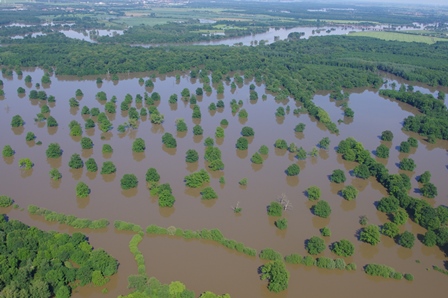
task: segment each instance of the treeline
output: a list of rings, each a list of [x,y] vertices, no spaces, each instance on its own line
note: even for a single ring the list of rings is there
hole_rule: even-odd
[[[386,278],[391,278],[395,279],[400,280],[404,277],[407,280],[412,281],[413,279],[413,275],[408,273],[403,274],[399,272],[397,272],[391,267],[381,264],[376,264],[370,263],[372,264],[367,264],[364,268],[365,273],[372,276],[378,276]]]
[[[72,227],[80,229],[84,228],[97,229],[105,228],[109,225],[109,221],[106,219],[92,220],[84,218],[77,218],[76,216],[59,213],[43,208],[38,207],[34,205],[28,205],[28,212],[31,214],[44,216],[45,220],[53,222],[57,222],[61,224],[65,224]]]
[[[404,130],[416,132],[422,135],[426,136],[430,139],[441,139],[448,140],[448,111],[443,100],[436,99],[432,94],[424,94],[419,91],[414,92],[403,90],[400,87],[400,90],[380,90],[380,95],[395,99],[408,104],[417,108],[424,115],[410,116],[404,119],[403,128]]]
[[[108,282],[110,276],[117,273],[118,262],[103,250],[94,250],[87,240],[86,236],[80,233],[75,233],[71,236],[65,233],[51,232],[45,232],[34,227],[30,227],[17,220],[11,220],[7,221],[5,215],[0,215],[0,292],[2,297],[70,297],[74,288],[92,283],[98,286],[103,285]]]
[[[234,240],[228,239],[224,237],[220,230],[216,229],[203,229],[200,231],[185,230],[171,226],[167,228],[160,227],[155,225],[151,225],[147,227],[146,231],[148,234],[169,235],[181,237],[185,239],[198,239],[211,240],[216,242],[226,247],[227,248],[232,249],[250,256],[256,256],[256,250],[248,247],[242,243]]]

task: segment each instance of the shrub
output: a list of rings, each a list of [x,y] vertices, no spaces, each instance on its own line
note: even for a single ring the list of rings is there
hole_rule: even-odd
[[[217,138],[223,138],[225,136],[224,129],[221,127],[216,127],[215,136]]]
[[[26,136],[26,141],[33,141],[36,137],[34,133],[32,132],[28,132]]]
[[[358,194],[358,190],[354,187],[350,185],[348,186],[347,186],[343,189],[342,190],[342,197],[347,200],[350,201],[356,199],[356,198]]]
[[[301,123],[297,125],[296,126],[294,129],[295,132],[303,132],[306,126],[304,123]]]
[[[113,162],[109,161],[107,161],[103,163],[100,174],[111,174],[116,172],[116,167]]]
[[[146,146],[145,142],[142,138],[138,138],[134,140],[132,147],[132,151],[135,152],[139,153],[140,152],[144,152],[146,148]]]
[[[249,137],[250,136],[254,136],[254,132],[253,128],[248,126],[244,126],[242,129],[241,134],[243,136]]]
[[[392,222],[387,222],[382,226],[381,231],[381,233],[389,237],[394,238],[399,233],[399,229],[398,225]]]
[[[409,153],[410,151],[410,144],[406,141],[402,141],[404,142],[401,142],[399,149],[399,151],[405,153]]]
[[[222,119],[220,123],[221,126],[227,126],[228,125],[228,121],[226,119]]]
[[[399,166],[399,167],[401,170],[412,171],[416,168],[416,165],[413,159],[411,158],[404,158],[400,161]]]
[[[414,234],[410,233],[412,232],[405,231],[400,235],[398,240],[398,244],[406,248],[412,248],[414,244],[415,238]]]
[[[329,217],[331,213],[331,208],[327,202],[323,200],[322,200],[318,202],[317,203],[312,209],[314,214],[320,217],[325,218]]]
[[[5,157],[10,157],[14,155],[15,153],[15,152],[10,145],[5,145],[2,150],[2,156]]]
[[[266,248],[266,249],[261,250],[259,255],[260,259],[265,260],[282,260],[282,258],[281,254],[274,250],[270,248]]]
[[[407,141],[409,143],[410,147],[418,148],[416,147],[418,147],[418,143],[417,139],[413,138],[414,137],[409,137]]]
[[[239,150],[247,150],[248,148],[248,140],[246,138],[242,137],[238,138],[236,145],[236,148]]]
[[[399,206],[399,200],[397,199],[393,196],[388,196],[390,197],[383,197],[379,202],[377,206],[377,209],[382,212],[387,213],[392,213],[398,210]]]
[[[369,225],[365,227],[364,227],[361,232],[360,235],[360,240],[369,244],[374,245],[378,244],[380,241],[380,236],[379,227],[375,225]]]
[[[61,179],[62,177],[62,175],[57,168],[52,168],[49,172],[49,174],[50,178],[56,181],[57,180]]]
[[[159,182],[160,178],[160,176],[156,168],[149,168],[146,173],[146,182]]]
[[[121,180],[120,179],[121,188],[124,190],[126,190],[137,187],[138,183],[138,181],[137,177],[133,174],[124,174]]]
[[[76,196],[80,198],[85,198],[89,196],[90,192],[90,188],[85,183],[81,181],[82,182],[78,182],[78,184],[76,186]]]
[[[264,161],[260,154],[257,152],[256,152],[252,155],[251,160],[254,164],[263,164]]]
[[[320,253],[324,251],[326,247],[325,243],[323,239],[315,236],[312,236],[306,243],[306,249],[309,254],[314,255],[320,254]]]
[[[191,163],[197,162],[199,158],[198,152],[197,151],[193,149],[188,149],[186,153],[186,159],[185,157],[186,162]]]
[[[238,183],[243,186],[247,185],[248,179],[246,178],[242,178]]]
[[[425,183],[421,189],[422,195],[428,198],[435,198],[438,194],[437,187],[433,184],[429,182],[427,183]]]
[[[281,216],[282,214],[283,208],[281,204],[275,201],[271,202],[267,209],[268,215],[271,216]]]
[[[300,172],[300,168],[297,164],[293,164],[289,166],[286,170],[286,174],[289,176],[297,176]]]
[[[392,132],[388,130],[384,131],[383,131],[381,135],[381,140],[386,141],[392,141],[394,136]]]
[[[203,169],[202,169],[197,172],[195,172],[189,175],[185,176],[184,181],[185,179],[186,186],[193,188],[197,188],[210,181],[210,177],[208,173]]]
[[[417,178],[417,181],[421,183],[426,183],[430,182],[431,177],[431,173],[429,171],[425,171],[424,173]]]
[[[96,162],[94,158],[91,158],[87,159],[87,160],[85,164],[88,172],[96,172],[98,171],[98,167]]]
[[[286,141],[282,139],[277,139],[274,145],[275,148],[282,149],[288,149],[288,146]]]
[[[23,126],[25,122],[24,121],[20,115],[17,115],[13,116],[13,117],[11,121],[11,126],[14,127],[19,127]]]
[[[193,134],[196,135],[202,135],[203,133],[203,128],[199,125],[195,125],[193,128]]]
[[[109,144],[103,144],[102,149],[102,151],[103,155],[105,153],[113,153],[113,149],[111,145]]]
[[[276,260],[261,266],[261,271],[262,275],[261,278],[262,280],[267,279],[269,282],[268,286],[268,290],[276,293],[287,289],[289,280],[289,273],[286,269],[284,263],[280,260]]]
[[[364,164],[360,164],[355,167],[353,171],[354,171],[355,176],[362,179],[367,179],[369,178],[371,174],[368,166]]]
[[[34,165],[34,163],[28,158],[21,158],[18,163],[20,168],[24,168],[23,169],[27,170],[31,169]]]
[[[8,207],[12,205],[14,201],[8,196],[4,195],[0,195],[0,207],[4,207],[2,208]]]
[[[292,254],[285,257],[285,262],[291,264],[301,264],[302,262],[302,256],[301,256],[297,254]]]
[[[332,244],[331,250],[332,252],[339,256],[346,257],[352,256],[354,252],[354,245],[348,240],[343,239],[339,241]]]
[[[177,146],[177,142],[173,135],[169,133],[165,133],[162,137],[162,143],[168,148],[176,148]]]
[[[86,137],[82,137],[84,138],[81,138],[81,145],[82,149],[92,149],[93,147],[93,142],[90,138]]]
[[[347,180],[346,179],[345,175],[343,171],[339,169],[335,169],[337,170],[334,170],[330,177],[330,181],[336,183],[343,183]]]
[[[316,261],[316,266],[319,268],[328,269],[333,270],[331,269],[335,269],[335,264],[334,260],[327,257],[318,257]]]
[[[412,274],[406,273],[405,275],[404,273],[404,278],[409,281],[413,281],[414,278]]]
[[[331,236],[331,230],[327,227],[322,227],[324,228],[320,229],[321,235],[325,237],[327,237]]]
[[[282,230],[286,229],[288,224],[287,223],[287,219],[283,218],[281,219],[277,219],[279,220],[275,221],[275,225],[278,229]]]
[[[259,153],[263,155],[267,155],[269,153],[269,149],[266,145],[262,145],[258,151]]]
[[[218,197],[218,196],[212,187],[208,186],[209,187],[205,187],[201,192],[202,198],[204,200],[217,199]]]
[[[376,149],[376,155],[380,158],[388,158],[389,156],[389,148],[383,144],[380,144]]]
[[[68,166],[69,165],[70,168],[75,169],[83,168],[84,164],[84,163],[81,158],[79,154],[75,153],[71,156]]]

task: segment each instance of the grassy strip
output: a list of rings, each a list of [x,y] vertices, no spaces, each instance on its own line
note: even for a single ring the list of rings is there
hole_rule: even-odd
[[[28,205],[28,212],[31,214],[44,216],[44,219],[51,222],[57,222],[61,224],[65,224],[72,227],[79,229],[86,228],[95,229],[99,229],[107,227],[109,225],[109,221],[106,219],[92,220],[84,218],[78,218],[73,215],[67,215],[60,213],[55,212],[47,209],[38,207],[34,205]]]
[[[227,248],[232,249],[250,256],[256,256],[257,252],[256,250],[245,246],[243,243],[233,240],[225,238],[222,234],[219,229],[202,229],[201,231],[183,230],[179,228],[172,226],[165,228],[154,225],[147,226],[146,232],[149,234],[164,235],[168,235],[181,237],[185,239],[198,239],[211,240],[216,242],[226,247]]]
[[[438,41],[448,41],[448,39],[437,38],[435,37],[423,36],[414,34],[404,33],[393,32],[373,31],[366,31],[364,32],[360,32],[350,33],[350,35],[355,36],[359,36],[376,38],[391,41],[389,40],[404,42],[418,42],[422,43],[433,44]]]
[[[352,263],[346,264],[342,258],[333,259],[325,257],[314,258],[310,255],[303,257],[297,254],[291,254],[284,258],[286,263],[293,264],[301,264],[307,266],[315,266],[319,268],[328,269],[337,269],[342,270],[353,271],[357,269],[356,263]]]

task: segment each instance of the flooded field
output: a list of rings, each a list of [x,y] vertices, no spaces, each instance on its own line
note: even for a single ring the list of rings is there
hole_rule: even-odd
[[[59,125],[55,129],[34,121],[44,102],[27,98],[42,77],[43,70],[24,70],[23,77],[3,77],[5,97],[0,97],[1,148],[8,144],[16,151],[14,157],[0,160],[1,194],[11,196],[20,207],[0,209],[10,217],[46,230],[57,230],[71,233],[76,230],[62,225],[46,222],[42,217],[31,215],[25,210],[30,204],[67,214],[92,219],[124,220],[146,227],[151,224],[196,230],[218,228],[226,238],[233,239],[257,250],[273,248],[285,256],[294,253],[306,256],[305,241],[311,237],[320,235],[319,229],[328,226],[333,234],[325,239],[327,245],[346,238],[355,244],[355,255],[344,260],[358,264],[356,271],[325,270],[301,265],[285,265],[291,274],[288,290],[277,294],[267,291],[266,281],[260,281],[257,269],[265,262],[256,257],[250,257],[205,240],[187,240],[172,236],[145,236],[139,247],[145,258],[147,273],[165,283],[178,280],[197,293],[209,290],[219,294],[228,293],[233,297],[322,297],[350,291],[350,296],[373,297],[421,297],[430,291],[437,296],[448,291],[447,277],[431,269],[434,264],[442,268],[447,259],[438,247],[427,248],[417,239],[412,249],[403,248],[387,237],[381,235],[381,244],[374,246],[358,241],[359,217],[365,215],[372,224],[380,225],[387,221],[387,215],[376,210],[374,204],[388,193],[374,178],[363,180],[350,175],[357,163],[344,161],[334,149],[341,140],[352,136],[372,153],[381,142],[379,137],[384,130],[391,130],[394,135],[393,142],[383,143],[390,147],[390,158],[381,160],[392,173],[400,173],[397,164],[403,157],[412,157],[418,166],[414,172],[404,172],[412,177],[411,196],[420,197],[415,177],[427,170],[432,173],[431,182],[437,186],[439,195],[430,201],[434,206],[448,205],[447,160],[448,141],[430,144],[422,137],[401,130],[403,118],[419,112],[406,104],[380,97],[377,90],[362,89],[346,90],[351,94],[347,104],[356,112],[353,119],[344,118],[341,102],[330,100],[328,91],[317,94],[314,99],[316,104],[326,110],[335,124],[341,119],[339,135],[332,134],[321,124],[307,114],[294,115],[293,110],[298,107],[293,100],[276,101],[273,95],[266,93],[264,85],[247,80],[233,91],[226,81],[223,95],[218,95],[214,86],[212,93],[197,97],[202,119],[192,119],[192,104],[181,101],[181,91],[187,87],[192,95],[203,83],[184,74],[176,81],[175,74],[154,78],[154,88],[148,89],[137,80],[141,77],[148,80],[148,74],[123,75],[118,82],[107,80],[97,86],[95,78],[51,77],[51,85],[38,88],[56,97],[56,102],[48,106]],[[83,230],[94,247],[101,247],[120,261],[118,274],[107,284],[108,294],[101,294],[102,287],[80,287],[73,297],[117,296],[127,294],[127,275],[137,274],[137,266],[128,246],[132,232],[118,232],[111,226],[101,230]],[[146,104],[135,104],[135,95],[156,92],[162,96],[157,108],[164,117],[164,124],[152,124],[147,116],[140,119],[138,128],[120,134],[116,128],[128,120],[128,112],[120,112],[120,104],[128,92],[134,99],[131,105],[139,109]],[[111,131],[103,134],[98,128],[84,129],[85,116],[81,115],[82,106],[104,110],[104,104],[94,98],[98,91],[105,91],[108,100],[117,96],[117,114],[106,114],[114,125]],[[161,176],[160,183],[170,183],[176,200],[173,208],[161,208],[146,186],[145,175],[149,167],[155,167]],[[199,189],[185,187],[184,176],[203,168],[209,171],[211,178],[210,184],[220,198],[210,201],[201,200]],[[95,159],[100,169],[103,161],[113,161],[118,171],[110,175],[70,169],[68,163],[72,153],[79,153],[84,161],[91,157]],[[412,273],[415,278],[413,282],[369,277],[361,269],[368,263],[386,264],[401,272]],[[283,193],[290,199],[294,208],[283,213],[288,222],[288,229],[280,231],[266,212],[266,206]],[[294,154],[273,147],[279,137],[310,152],[324,136],[331,139],[330,150],[318,149],[318,156],[298,161]],[[310,210],[312,204],[303,193],[311,185],[318,185],[322,191],[321,198],[329,202],[333,213],[326,219],[316,217]],[[210,172],[204,161],[204,140],[211,136],[222,152],[224,171]],[[81,150],[80,137],[70,137],[68,124],[73,120],[80,122],[83,128],[83,135],[93,139],[94,149]],[[249,150],[236,150],[235,145],[243,126],[251,126],[256,134],[249,139]],[[120,178],[127,173],[134,173],[140,181],[137,188],[123,192],[120,186]],[[400,153],[397,147],[410,136],[417,138],[420,146],[407,154]],[[354,185],[360,192],[356,201],[346,201],[338,193],[346,185]],[[269,146],[269,153],[262,166],[253,164],[250,158],[262,145]],[[45,152],[51,142],[58,142],[63,150],[62,158],[47,160]],[[230,103],[232,99],[241,100],[249,118],[243,120],[231,112]],[[81,180],[91,188],[91,195],[85,199],[76,198],[75,186]],[[328,176],[336,169],[343,169],[348,179],[344,184],[330,183]],[[160,140],[165,132],[173,133],[177,140],[177,149],[167,149]],[[424,229],[409,220],[399,231],[409,230],[416,236],[426,233]],[[137,138],[144,138],[146,145],[145,153],[132,153],[132,142]],[[17,165],[19,158],[28,157],[35,163],[33,170],[23,171]],[[191,164],[184,162],[187,149],[196,149],[200,157],[198,162]],[[223,118],[228,120],[224,138],[215,139],[215,130]],[[292,163],[300,165],[301,171],[297,177],[288,177],[284,171]],[[176,132],[175,120],[183,117],[189,129],[185,134]],[[83,91],[78,108],[70,108],[69,99],[75,96],[77,88]],[[26,122],[22,128],[11,128],[11,119],[18,113]],[[63,174],[60,181],[52,181],[47,173],[55,166]],[[226,107],[209,112],[208,106],[220,98]],[[291,109],[284,118],[277,118],[274,113],[279,106]],[[249,101],[250,84],[254,84],[259,97],[257,101]],[[203,136],[193,136],[193,127],[199,123],[204,130]],[[110,144],[114,151],[109,156],[102,153],[102,144]],[[300,123],[307,124],[304,133],[294,133],[294,127]],[[25,136],[30,131],[36,133],[36,141],[26,142]],[[174,105],[167,103],[171,94],[177,94],[180,100]],[[436,94],[436,90],[423,86],[415,86],[422,92]],[[231,209],[238,201],[243,211],[237,215]],[[321,255],[333,258],[338,257],[327,248]],[[30,74],[34,82],[26,86],[24,77]],[[388,83],[408,83],[389,76]],[[26,95],[16,95],[19,87],[26,88]],[[220,176],[225,176],[225,186],[217,182]],[[247,187],[237,183],[247,177]]]

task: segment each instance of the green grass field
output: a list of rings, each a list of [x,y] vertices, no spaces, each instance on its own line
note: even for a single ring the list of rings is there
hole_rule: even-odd
[[[380,39],[385,40],[390,40],[406,42],[419,42],[423,43],[432,44],[438,41],[448,41],[448,39],[439,38],[435,38],[427,36],[423,36],[414,34],[409,34],[394,32],[380,32],[368,31],[366,32],[358,32],[350,33],[350,35],[355,36],[360,36],[371,37]]]

